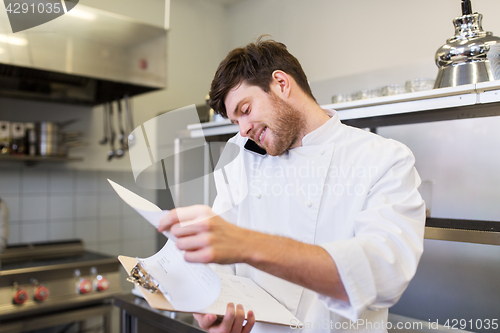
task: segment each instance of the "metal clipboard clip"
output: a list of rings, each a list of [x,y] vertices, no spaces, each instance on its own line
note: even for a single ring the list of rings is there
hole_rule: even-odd
[[[159,289],[159,284],[155,280],[148,272],[144,263],[137,259],[138,263],[134,267],[127,278],[127,281],[131,282],[147,290],[152,293],[157,293]]]

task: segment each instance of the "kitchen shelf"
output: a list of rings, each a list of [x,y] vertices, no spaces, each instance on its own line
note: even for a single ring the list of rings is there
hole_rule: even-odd
[[[0,161],[13,161],[24,162],[28,165],[33,165],[39,162],[59,162],[57,163],[70,162],[83,161],[83,158],[77,157],[50,156],[39,156],[17,155],[0,155]]]
[[[461,219],[431,218],[426,218],[425,239],[431,239],[453,241],[493,245],[500,245],[500,221],[467,220]]]
[[[334,104],[322,105],[322,108],[336,110],[342,123],[359,128],[374,128],[388,126],[483,117],[500,116],[500,81],[492,81],[447,88],[436,89],[425,91]],[[456,219],[428,218],[426,222],[425,239],[434,239],[485,244],[500,245],[500,221],[483,221]],[[199,138],[204,136],[207,141],[214,141],[238,132],[239,128],[228,120],[190,125],[181,137],[186,138]]]
[[[455,87],[436,89],[425,91],[354,101],[334,104],[322,105],[322,108],[336,110],[342,123],[359,128],[372,128],[397,125],[483,117],[500,116],[500,81],[493,81]],[[238,132],[238,126],[233,124],[228,120],[189,125],[187,134],[192,138],[207,137],[219,135],[234,134]]]
[[[500,116],[500,109],[497,104],[500,100],[500,81],[492,81],[455,87],[436,89],[425,91],[349,102],[325,105],[321,107],[338,111],[340,120],[345,124],[360,128],[367,127],[372,128],[405,124],[419,123],[493,116]]]

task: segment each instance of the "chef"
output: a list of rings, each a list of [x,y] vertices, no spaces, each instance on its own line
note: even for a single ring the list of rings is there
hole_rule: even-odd
[[[335,111],[321,109],[313,96],[306,77],[297,59],[288,52],[284,44],[260,38],[257,42],[232,50],[219,66],[211,86],[210,97],[212,109],[239,126],[240,132],[228,141],[241,148],[238,157],[224,168],[224,176],[216,178],[218,195],[212,208],[200,205],[173,209],[161,222],[159,231],[169,230],[178,238],[177,247],[185,252],[186,261],[217,264],[216,269],[251,278],[293,313],[302,323],[292,322],[288,327],[255,322],[255,315],[240,305],[228,304],[225,316],[220,320],[214,314],[194,315],[200,326],[210,332],[320,332],[387,332],[388,308],[397,302],[415,273],[423,248],[425,217],[424,203],[418,191],[420,179],[414,167],[415,160],[410,150],[399,142],[359,129],[343,125]]]

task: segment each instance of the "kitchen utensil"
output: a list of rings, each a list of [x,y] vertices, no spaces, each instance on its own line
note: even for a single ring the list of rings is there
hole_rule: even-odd
[[[122,114],[122,109],[121,100],[119,99],[117,100],[118,110],[118,115],[117,113],[118,118],[119,136],[119,140],[120,146],[117,150],[116,153],[116,157],[120,158],[123,157],[126,147],[125,141],[124,136],[125,138],[124,132]]]
[[[108,161],[110,161],[116,155],[114,145],[115,138],[116,136],[114,127],[113,112],[113,107],[112,102],[108,103],[107,103],[109,115],[109,120],[110,140],[110,149],[108,152]]]
[[[99,139],[99,144],[104,145],[108,142],[109,132],[109,116],[107,108],[107,104],[104,104],[103,107],[103,137],[100,141]]]
[[[39,155],[46,156],[63,156],[65,153],[63,138],[63,128],[78,121],[78,119],[73,119],[63,122],[40,122],[36,123],[36,130],[38,146],[38,151]]]
[[[62,153],[63,155],[67,155],[69,153],[69,149],[74,148],[80,147],[87,146],[86,142],[81,141],[81,137],[82,137],[84,133],[83,132],[75,131],[71,131],[67,132],[63,132],[62,135]]]
[[[472,13],[471,0],[462,0],[462,16],[456,18],[452,21],[455,27],[455,35],[451,38],[447,40],[447,43],[437,50],[435,57],[436,63],[439,69],[434,88],[439,88],[470,84],[486,81],[500,80],[500,38],[493,36],[491,32],[485,32],[482,27],[482,15],[478,13]]]
[[[128,126],[127,132],[131,134],[128,135],[128,147],[133,146],[135,143],[135,138],[132,132],[134,130],[133,119],[133,113],[132,109],[131,102],[128,95],[124,96],[126,111],[126,118]]]
[[[35,127],[35,123],[33,122],[26,122],[28,123],[24,123],[25,127],[25,136],[26,154],[30,156],[34,156],[36,155],[37,145],[37,139]]]
[[[405,86],[407,94],[408,93],[429,90],[433,89],[435,81],[434,79],[420,78],[417,78],[406,81]]]

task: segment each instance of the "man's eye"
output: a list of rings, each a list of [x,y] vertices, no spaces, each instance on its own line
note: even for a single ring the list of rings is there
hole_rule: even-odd
[[[248,108],[243,111],[241,112],[244,114],[249,114],[250,112],[250,108]]]

